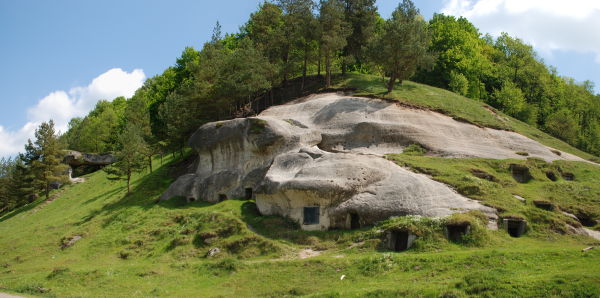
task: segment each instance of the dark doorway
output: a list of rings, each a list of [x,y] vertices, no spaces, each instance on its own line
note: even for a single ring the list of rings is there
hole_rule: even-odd
[[[358,214],[356,213],[350,213],[350,228],[353,229],[359,229],[360,227],[360,218]]]
[[[221,202],[222,202],[228,199],[227,196],[228,195],[223,194],[219,194],[218,197],[218,201]]]
[[[389,244],[390,249],[394,250],[395,251],[404,251],[410,248],[412,244],[412,243],[416,237],[412,234],[410,232],[404,231],[394,231],[390,233]]]
[[[512,237],[519,237],[523,235],[525,231],[526,224],[525,221],[521,220],[511,219],[505,219],[507,227],[508,234]]]
[[[303,224],[306,225],[314,225],[319,224],[320,208],[321,207],[315,206],[313,207],[304,207],[304,211]]]
[[[253,197],[253,189],[251,188],[246,188],[245,191],[245,199],[247,200],[251,200]]]
[[[463,236],[468,234],[470,229],[470,225],[468,224],[459,224],[457,225],[450,225],[446,226],[447,232],[447,236],[449,240],[454,242],[458,242],[462,241],[463,237]]]

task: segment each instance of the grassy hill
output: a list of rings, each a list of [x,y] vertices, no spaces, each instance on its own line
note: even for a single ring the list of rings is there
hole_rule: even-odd
[[[181,198],[157,203],[159,196],[175,178],[185,159],[168,158],[152,173],[143,173],[134,177],[132,194],[127,195],[124,182],[107,180],[104,172],[98,172],[85,176],[86,182],[67,186],[53,193],[52,202],[38,201],[0,217],[0,291],[22,295],[67,297],[78,296],[269,296],[274,297],[297,296],[332,297],[364,296],[377,297],[402,296],[460,297],[473,295],[510,297],[521,296],[600,296],[600,248],[582,252],[583,248],[600,245],[599,241],[569,233],[568,225],[578,224],[562,210],[592,219],[600,218],[600,166],[578,162],[561,162],[549,163],[534,159],[526,160],[445,159],[428,156],[417,147],[405,153],[387,156],[399,164],[429,175],[468,196],[500,209],[501,215],[522,217],[530,223],[530,230],[521,238],[512,238],[504,231],[491,231],[483,228],[476,213],[450,219],[469,221],[474,227],[471,235],[458,242],[449,242],[443,235],[443,221],[412,218],[392,219],[377,226],[351,231],[306,232],[298,230],[296,225],[282,218],[259,216],[253,201],[230,200],[215,204],[199,202],[185,204]],[[540,142],[588,158],[592,157],[505,115],[490,112],[482,104],[436,88],[407,82],[389,96],[408,104],[428,107],[480,125],[511,129],[536,138]],[[382,229],[409,228],[420,236],[410,251],[391,252],[382,245]],[[338,83],[338,87],[352,87],[362,94],[379,96],[384,89],[377,77],[351,75]],[[517,163],[530,168],[531,180],[525,183],[516,182],[508,167]],[[555,210],[543,210],[533,205],[534,200],[553,203]],[[212,257],[207,257],[213,247],[221,251]],[[526,203],[519,202],[514,195],[526,198]],[[556,182],[548,178],[548,172],[554,173]]]

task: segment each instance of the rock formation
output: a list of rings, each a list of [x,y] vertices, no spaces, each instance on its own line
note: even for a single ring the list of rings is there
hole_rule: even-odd
[[[111,154],[99,154],[83,153],[76,151],[69,151],[65,154],[64,158],[64,162],[73,167],[85,165],[90,166],[106,166],[111,164],[115,162],[116,160],[115,156]]]
[[[328,93],[311,96],[268,109],[256,117],[209,123],[199,128],[190,140],[190,144],[199,154],[199,166],[195,173],[182,176],[161,196],[161,201],[180,195],[190,200],[201,200],[216,202],[230,198],[255,197],[260,212],[265,215],[282,215],[297,221],[304,229],[353,228],[374,223],[392,216],[415,215],[439,217],[470,210],[481,210],[492,220],[496,219],[495,210],[458,194],[448,187],[425,176],[411,172],[384,158],[385,153],[399,153],[412,144],[420,144],[433,155],[453,158],[476,157],[500,159],[510,158],[524,159],[523,153],[550,161],[559,159],[582,160],[577,157],[545,146],[516,133],[474,126],[435,112],[408,108],[387,101]]]

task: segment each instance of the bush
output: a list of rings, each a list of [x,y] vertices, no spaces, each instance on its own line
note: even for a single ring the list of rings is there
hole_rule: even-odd
[[[468,92],[469,86],[469,82],[467,78],[461,73],[453,71],[450,74],[450,80],[449,84],[450,90],[454,92],[463,96],[466,96]]]

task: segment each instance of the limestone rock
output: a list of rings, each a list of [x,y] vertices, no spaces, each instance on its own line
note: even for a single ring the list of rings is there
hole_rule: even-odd
[[[209,123],[200,127],[190,139],[190,144],[198,153],[199,160],[196,172],[182,176],[162,195],[161,201],[180,195],[188,199],[216,202],[229,198],[242,198],[249,193],[253,194],[261,214],[286,216],[300,223],[303,229],[351,228],[371,224],[391,216],[414,215],[440,217],[470,210],[480,210],[494,222],[497,218],[493,209],[458,194],[450,188],[423,175],[411,172],[382,157],[387,153],[399,153],[412,144],[419,144],[428,150],[431,155],[456,158],[473,157],[500,159],[525,159],[524,152],[529,156],[548,160],[582,160],[575,156],[555,150],[516,133],[478,127],[435,112],[408,108],[387,101],[328,93],[310,96],[279,106],[271,107],[257,117]]]
[[[68,151],[64,157],[64,161],[71,166],[75,167],[83,165],[102,166],[110,165],[116,161],[116,157],[111,154],[99,154],[83,153],[76,151]]]

